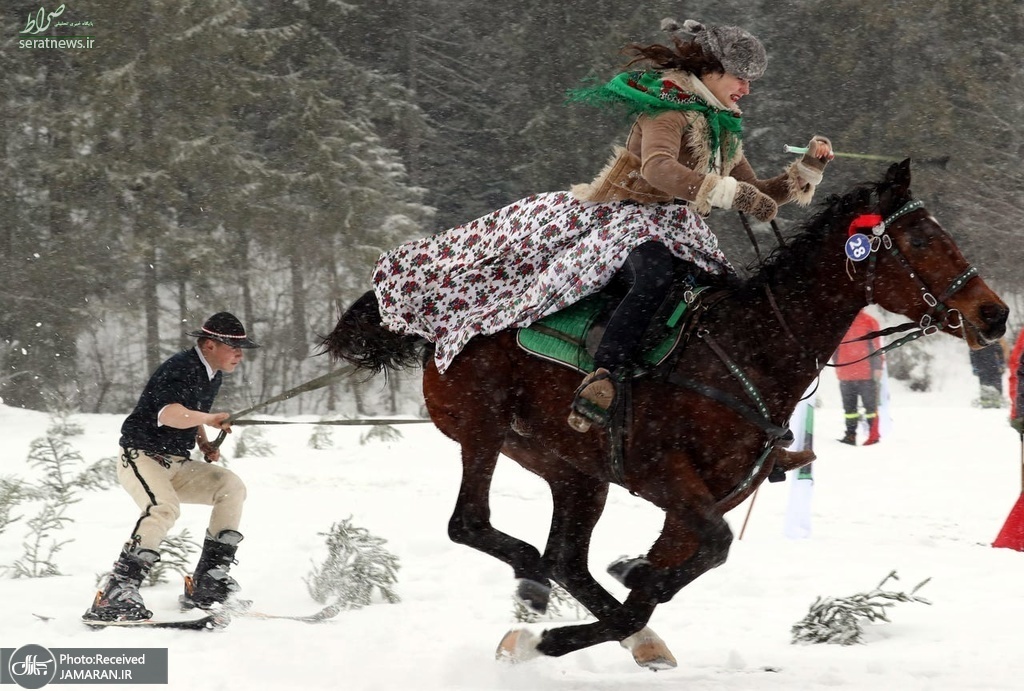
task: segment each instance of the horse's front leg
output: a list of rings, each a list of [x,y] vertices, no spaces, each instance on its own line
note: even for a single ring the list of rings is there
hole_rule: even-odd
[[[646,557],[620,560],[610,565],[609,572],[627,587],[661,603],[668,602],[680,590],[701,575],[725,562],[733,539],[732,531],[722,515],[710,501],[702,510],[693,511],[685,508],[674,511],[667,511],[662,531]]]
[[[668,511],[662,533],[646,557],[616,562],[610,571],[632,590],[625,602],[614,612],[592,624],[545,630],[538,640],[529,644],[542,654],[557,656],[607,641],[623,641],[644,630],[657,605],[668,601],[683,587],[707,571],[721,564],[726,560],[732,539],[731,529],[712,505],[704,512]]]
[[[603,511],[608,491],[608,483],[575,471],[568,465],[559,467],[557,477],[549,470],[545,477],[551,488],[553,504],[552,521],[544,557],[552,578],[560,584],[598,619],[599,623],[547,630],[539,636],[525,628],[512,629],[504,638],[498,648],[498,658],[519,661],[542,654],[558,655],[599,642],[617,640],[630,651],[638,665],[654,670],[676,667],[675,658],[659,636],[645,625],[653,610],[620,603],[594,579],[589,570],[589,547],[593,531]]]
[[[498,657],[517,661],[523,661],[540,655],[559,656],[604,642],[618,641],[633,652],[635,661],[642,666],[655,670],[676,667],[676,662],[659,637],[646,626],[658,603],[633,591],[612,615],[593,623],[558,627],[544,630],[540,636],[524,628],[513,629],[506,634],[498,648]]]
[[[812,449],[806,449],[794,452],[777,447],[771,451],[768,461],[774,467],[786,472],[800,468],[805,466],[816,460],[816,455]]]

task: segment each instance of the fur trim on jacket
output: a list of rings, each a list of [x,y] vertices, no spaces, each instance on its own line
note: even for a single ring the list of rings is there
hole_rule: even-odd
[[[683,200],[704,217],[710,213],[715,188],[726,175],[751,184],[780,204],[795,201],[803,206],[809,204],[813,196],[815,185],[798,186],[797,161],[790,165],[781,175],[764,180],[758,178],[744,156],[742,142],[730,142],[731,133],[725,131],[720,151],[713,161],[707,121],[701,114],[690,111],[667,111],[659,114],[639,116],[630,131],[624,148],[615,147],[612,157],[597,176],[589,183],[574,185],[570,191],[580,201],[603,202],[630,200],[645,203]],[[723,107],[701,81],[691,74],[679,71],[668,71],[664,77],[699,95],[715,107]],[[734,148],[733,155],[722,161],[722,152]]]

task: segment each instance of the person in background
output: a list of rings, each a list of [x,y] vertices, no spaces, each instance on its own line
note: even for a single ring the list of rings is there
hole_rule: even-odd
[[[1009,361],[1010,365],[1009,392],[1011,404],[1010,425],[1024,438],[1024,389],[1021,385],[1021,379],[1024,375],[1024,329],[1022,329],[1015,342]]]
[[[973,374],[978,378],[980,387],[980,395],[976,405],[982,408],[998,408],[1003,407],[1003,392],[1002,381],[1009,355],[1009,349],[1005,339],[1000,339],[999,342],[977,349],[970,349],[969,354]]]
[[[858,403],[862,404],[864,409],[863,416],[869,427],[869,434],[863,445],[871,445],[880,442],[878,410],[878,391],[884,362],[882,353],[871,355],[881,348],[881,340],[877,337],[864,339],[866,335],[879,331],[879,322],[864,310],[860,311],[845,335],[833,358],[839,383],[845,422],[845,434],[840,440],[844,444],[855,445],[858,424],[861,418]]]
[[[199,331],[187,334],[197,338],[196,346],[169,357],[150,377],[135,408],[122,424],[117,475],[120,483],[142,511],[106,582],[83,617],[87,621],[142,621],[152,617],[139,592],[140,586],[158,560],[160,544],[179,516],[181,503],[212,505],[212,510],[201,557],[181,599],[182,608],[209,608],[240,588],[228,573],[242,536],[238,529],[247,489],[235,473],[214,464],[221,454],[208,440],[205,425],[230,432],[229,412],[210,413],[225,373],[232,373],[243,359],[243,350],[260,347],[248,337],[242,323],[230,313],[220,312],[210,317]],[[192,450],[197,444],[207,462],[191,460]]]

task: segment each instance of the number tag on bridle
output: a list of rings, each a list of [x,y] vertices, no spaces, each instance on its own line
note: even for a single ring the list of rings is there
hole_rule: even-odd
[[[852,233],[849,237],[845,244],[845,254],[850,260],[858,262],[867,259],[871,252],[871,241],[868,236],[862,233]]]

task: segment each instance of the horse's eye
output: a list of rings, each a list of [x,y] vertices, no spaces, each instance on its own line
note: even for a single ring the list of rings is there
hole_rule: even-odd
[[[910,235],[910,244],[915,249],[922,249],[926,248],[929,242],[927,234],[922,232],[916,232],[911,234]]]

